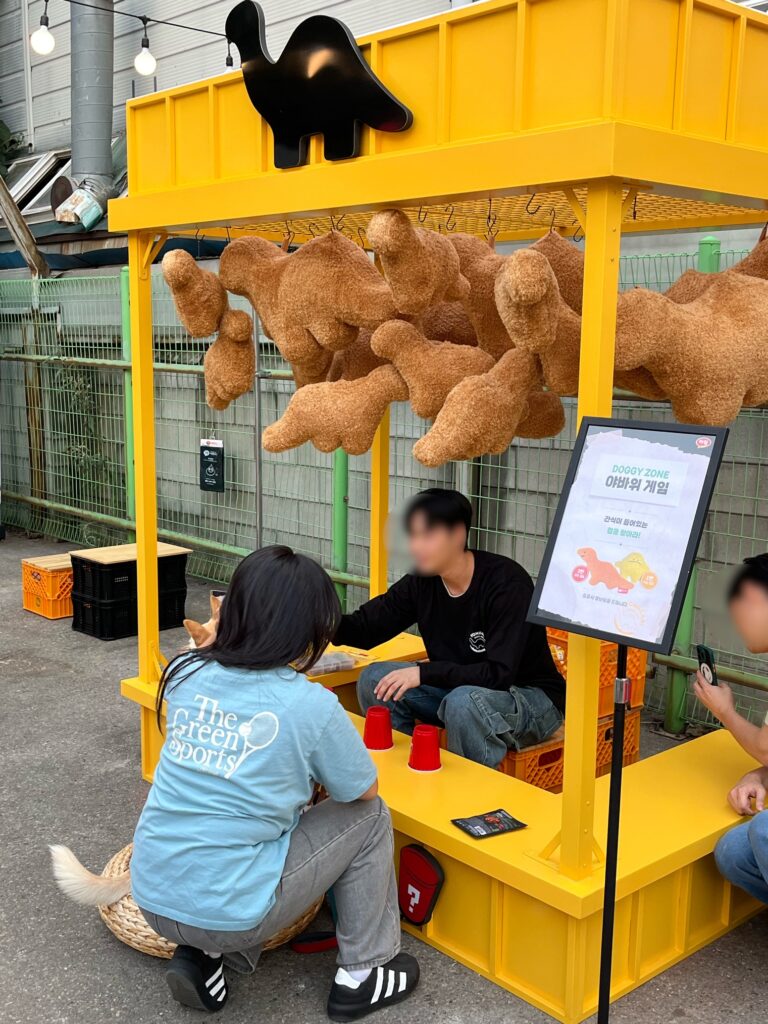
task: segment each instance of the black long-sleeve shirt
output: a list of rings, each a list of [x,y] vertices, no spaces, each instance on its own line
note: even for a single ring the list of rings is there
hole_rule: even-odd
[[[530,576],[518,563],[504,556],[474,550],[474,572],[470,585],[462,596],[450,596],[440,576],[405,575],[384,594],[369,601],[354,613],[344,615],[334,643],[370,649],[417,623],[430,660],[420,665],[421,683],[447,689],[469,685],[504,691],[513,685],[540,687],[560,710],[565,706],[565,686],[551,656],[544,627],[525,622],[534,586]]]

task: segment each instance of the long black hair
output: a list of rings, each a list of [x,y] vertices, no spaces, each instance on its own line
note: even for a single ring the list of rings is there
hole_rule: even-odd
[[[221,608],[216,638],[210,645],[180,655],[168,664],[161,678],[156,707],[159,724],[163,700],[169,687],[210,661],[223,666],[259,670],[290,666],[303,673],[316,662],[336,633],[341,619],[340,602],[329,576],[315,561],[280,544],[260,549],[244,558],[235,570]]]

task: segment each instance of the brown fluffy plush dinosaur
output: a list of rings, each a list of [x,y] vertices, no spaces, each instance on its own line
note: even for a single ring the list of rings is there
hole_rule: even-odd
[[[703,272],[693,269],[685,271],[664,293],[669,299],[678,303],[686,303],[698,298],[721,274],[726,272],[737,273],[766,280],[768,276],[768,239],[761,238],[751,252],[728,271],[710,272]]]
[[[264,448],[272,452],[280,452],[310,441],[320,451],[331,452],[340,447],[351,455],[359,455],[369,450],[376,430],[388,406],[394,401],[405,401],[408,396],[407,387],[393,366],[387,365],[375,369],[365,377],[354,380],[341,380],[308,385],[295,392],[281,418],[263,431],[262,442]]]
[[[494,297],[494,287],[496,276],[506,257],[496,254],[484,240],[469,234],[456,233],[448,236],[458,254],[461,272],[470,283],[470,292],[464,301],[465,309],[476,333],[478,346],[497,359],[512,347],[512,340],[499,316]]]
[[[560,396],[575,395],[578,389],[579,353],[581,318],[562,300],[552,266],[542,253],[529,248],[515,251],[501,265],[495,280],[494,295],[500,319],[516,346],[538,357],[546,386]]]
[[[394,320],[381,325],[373,334],[371,344],[374,353],[393,364],[407,385],[410,402],[414,412],[423,419],[433,419],[439,412],[452,388],[466,377],[487,372],[494,364],[493,357],[480,349],[427,339],[416,327],[404,321]]]
[[[359,333],[357,339],[345,349],[334,354],[328,376],[328,381],[345,380],[354,380],[368,375],[374,369],[389,362],[375,353],[371,347],[372,332],[362,327]]]
[[[528,396],[538,385],[538,371],[534,357],[521,349],[509,350],[486,374],[465,378],[452,389],[430,430],[414,446],[413,455],[426,466],[435,467],[449,461],[470,459],[486,454],[501,454],[508,448],[528,410]]]
[[[397,315],[391,289],[362,250],[340,232],[332,231],[307,242],[292,254],[285,254],[276,245],[256,237],[246,237],[234,240],[225,248],[220,260],[220,278],[227,290],[248,298],[258,313],[266,334],[273,339],[284,358],[292,365],[298,385],[325,380],[333,354],[346,348],[354,342],[361,327],[373,328]]]
[[[193,338],[203,338],[215,333],[228,305],[226,292],[218,277],[213,273],[199,267],[190,253],[180,248],[166,253],[162,262],[162,272],[171,292],[180,321]]]
[[[472,323],[467,314],[463,304],[459,302],[442,302],[425,310],[419,317],[413,318],[419,328],[426,337],[432,340],[446,341],[456,344],[475,347],[479,343]]]
[[[223,410],[234,400],[252,388],[255,371],[255,351],[253,342],[251,317],[243,311],[227,309],[222,317],[217,338],[205,353],[204,364],[207,403],[212,409]]]
[[[569,307],[580,315],[582,311],[584,267],[584,254],[577,246],[562,237],[555,231],[551,231],[542,238],[533,244],[530,248],[544,255],[550,264],[556,278],[561,297]]]
[[[572,396],[578,393],[580,352],[581,318],[561,297],[554,271],[548,259],[532,248],[516,250],[506,259],[497,277],[495,287],[496,302],[503,323],[518,346],[537,356],[541,364],[544,381],[550,390],[559,396]],[[657,400],[665,397],[665,392],[654,379],[650,370],[641,366],[619,370],[618,364],[614,379],[617,385],[645,398]],[[624,294],[618,296],[619,309],[624,299]]]
[[[373,250],[380,259],[383,272],[389,282],[399,313],[416,317],[438,302],[464,300],[469,292],[469,284],[460,271],[457,253],[446,237],[436,232],[415,227],[401,210],[393,209],[376,213],[371,217],[366,233]]]
[[[650,373],[671,402],[676,418],[681,422],[722,425],[732,421],[743,406],[759,405],[768,401],[768,281],[733,271],[721,273],[698,298],[685,304],[676,303],[664,295],[638,288],[622,294],[618,306],[616,341],[616,371],[631,371],[641,367]]]

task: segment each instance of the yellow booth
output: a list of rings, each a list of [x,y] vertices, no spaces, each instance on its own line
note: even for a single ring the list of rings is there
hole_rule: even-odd
[[[156,558],[157,527],[150,266],[168,234],[199,231],[248,232],[299,243],[344,216],[344,230],[364,245],[367,220],[374,210],[398,206],[424,226],[513,240],[557,231],[587,236],[578,415],[612,415],[614,339],[621,233],[763,223],[768,205],[768,122],[764,87],[768,58],[768,17],[722,0],[490,0],[360,39],[366,61],[413,114],[413,126],[398,134],[364,130],[361,157],[332,163],[323,160],[321,140],[313,138],[306,166],[276,170],[271,132],[249,102],[240,71],[130,101],[127,108],[129,195],[110,204],[110,229],[129,235],[139,597],[139,676],[123,682],[123,694],[141,706],[142,772],[150,780],[161,742],[154,720],[155,691],[164,662],[159,643]],[[596,1007],[608,779],[594,779],[600,642],[570,635],[564,789],[558,796],[445,753],[443,771],[416,779],[406,768],[407,739],[399,736],[393,750],[374,754],[400,842],[417,840],[433,851],[445,869],[446,884],[433,918],[418,937],[567,1024],[586,1019]],[[722,881],[713,862],[712,847],[735,820],[725,801],[725,789],[751,764],[727,734],[720,731],[625,769],[612,995],[622,996],[754,914],[758,905]],[[389,429],[384,420],[371,453],[370,592],[379,594],[387,584],[386,524],[389,489]],[[449,821],[495,805],[509,809],[530,827],[502,840],[477,844]],[[393,640],[386,657],[419,658],[424,652],[417,637]]]

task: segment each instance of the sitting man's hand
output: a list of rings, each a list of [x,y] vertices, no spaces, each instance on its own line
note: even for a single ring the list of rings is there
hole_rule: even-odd
[[[699,670],[696,674],[696,678],[693,688],[696,697],[709,709],[712,714],[722,722],[735,708],[733,693],[728,685],[721,681],[717,686],[707,681]]]
[[[753,815],[764,810],[766,794],[766,789],[758,772],[750,772],[741,779],[733,788],[728,795],[728,800],[733,809],[740,815]]]
[[[407,691],[420,686],[420,670],[418,665],[412,665],[391,671],[380,680],[374,691],[378,701],[400,700]]]

